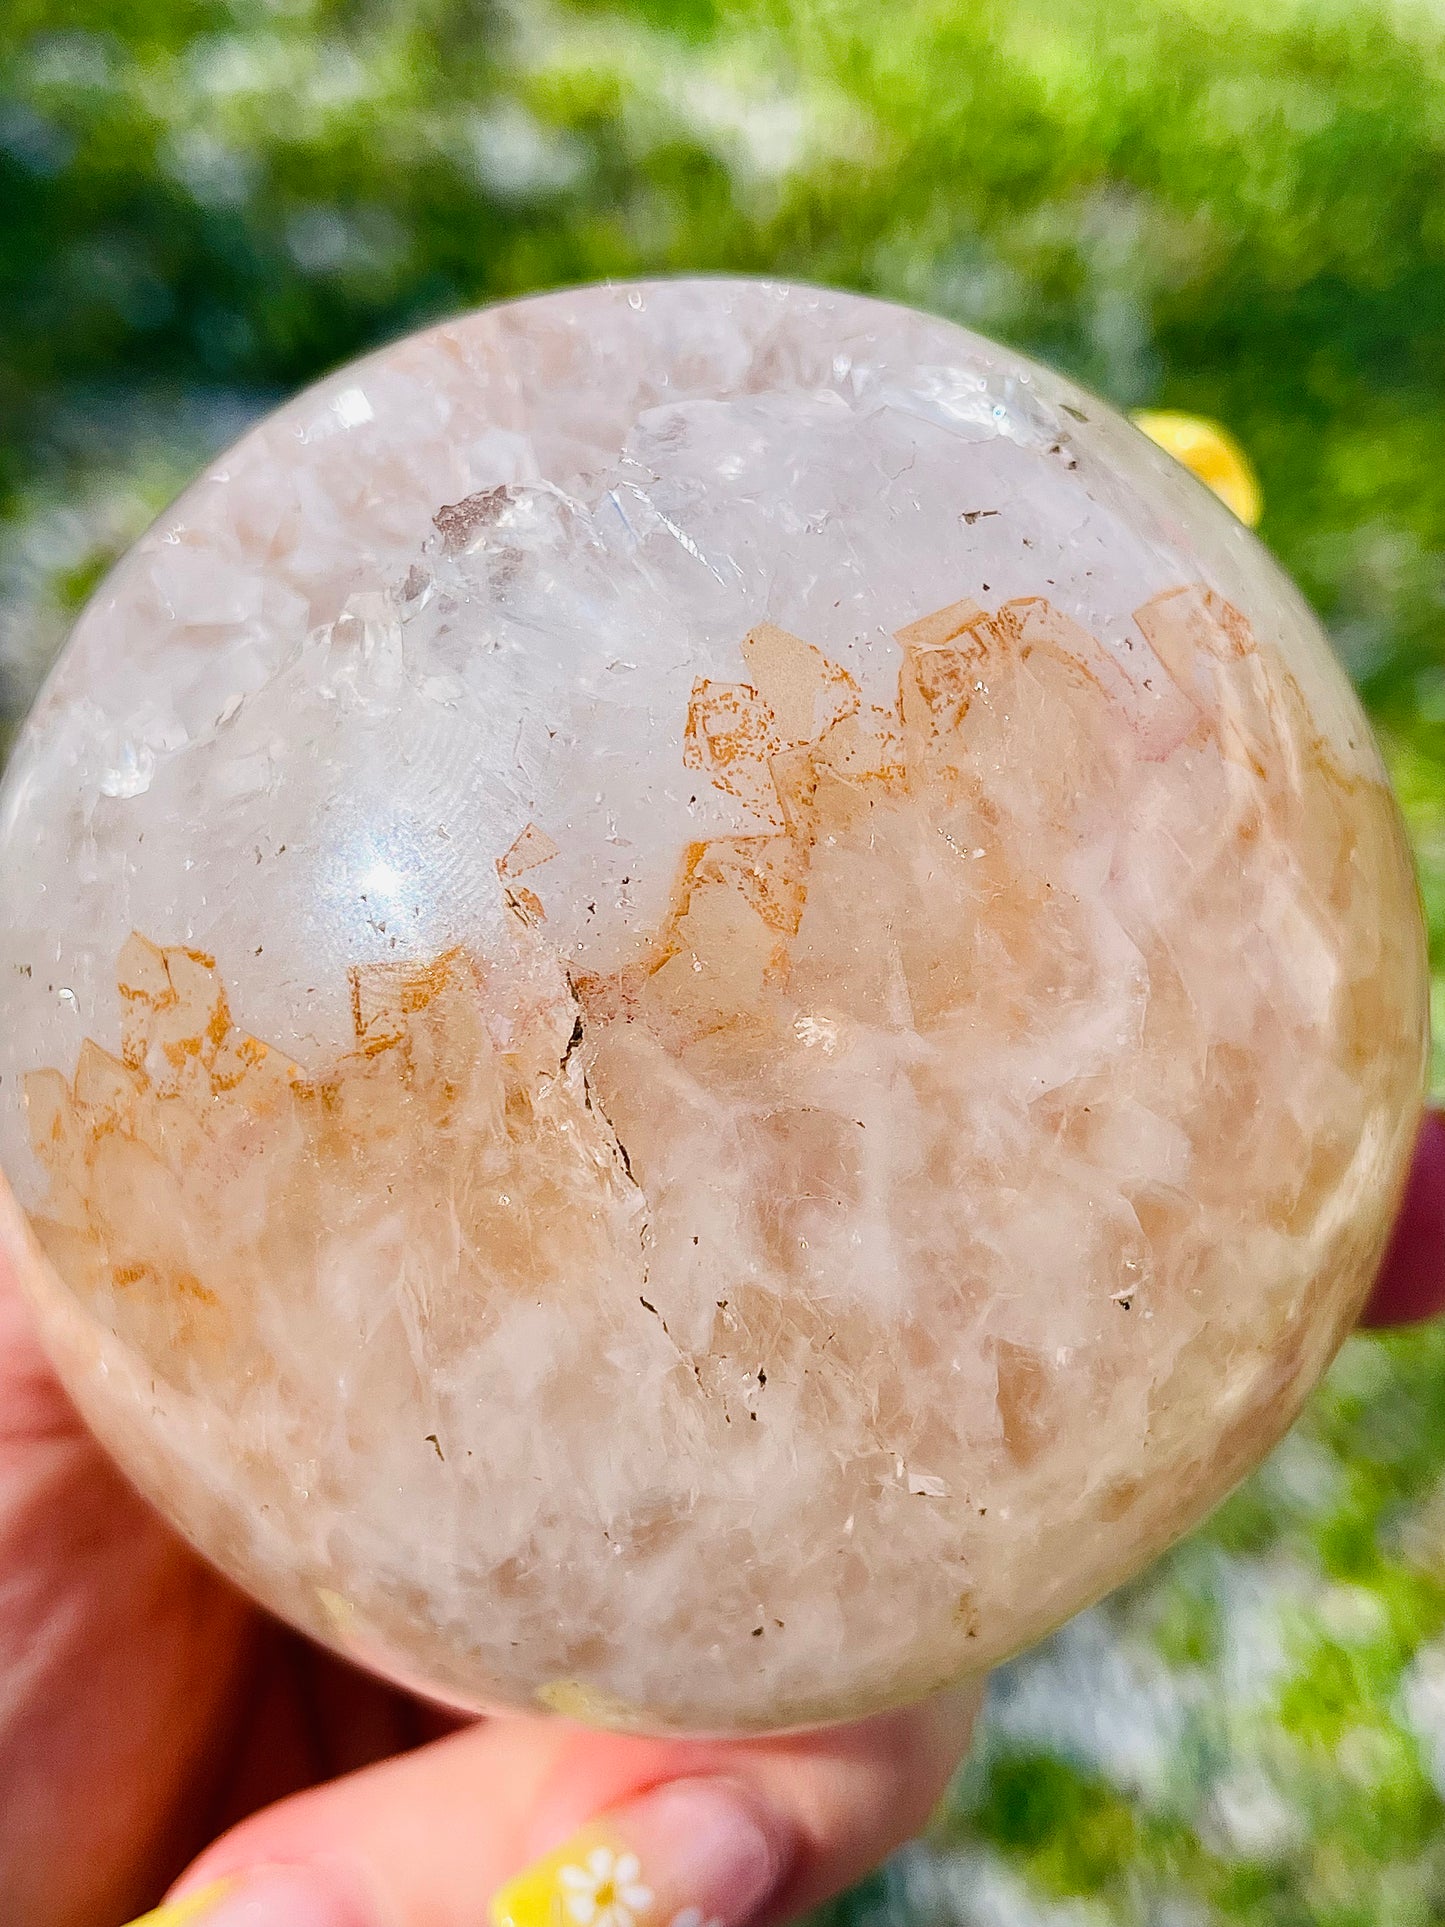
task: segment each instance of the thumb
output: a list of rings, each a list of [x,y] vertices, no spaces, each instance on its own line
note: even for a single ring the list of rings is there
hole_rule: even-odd
[[[489,1914],[496,1927],[740,1927],[790,1917],[851,1883],[925,1823],[966,1743],[979,1693],[971,1689],[846,1728],[790,1739],[749,1742],[668,1742],[588,1733],[559,1721],[496,1719],[258,1813],[206,1852],[146,1927],[479,1927]]]

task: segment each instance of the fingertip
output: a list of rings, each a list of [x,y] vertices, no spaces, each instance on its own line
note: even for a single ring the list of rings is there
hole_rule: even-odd
[[[646,1742],[522,1718],[483,1722],[458,1735],[300,1795],[249,1819],[204,1855],[181,1890],[228,1878],[249,1904],[247,1881],[269,1868],[303,1866],[348,1905],[363,1895],[379,1922],[424,1921],[443,1927],[550,1927],[583,1919],[594,1886],[630,1888],[635,1927],[768,1927],[811,1908],[866,1872],[919,1826],[936,1802],[964,1744],[978,1694],[976,1688],[852,1726],[778,1740]]]

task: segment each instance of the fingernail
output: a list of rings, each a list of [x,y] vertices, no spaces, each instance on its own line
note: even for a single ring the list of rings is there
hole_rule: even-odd
[[[363,1914],[337,1888],[335,1882],[319,1869],[300,1866],[259,1869],[227,1878],[170,1901],[133,1923],[130,1927],[371,1927]]]
[[[169,1900],[163,1908],[153,1908],[138,1921],[131,1921],[131,1927],[191,1927],[192,1921],[202,1921],[230,1886],[232,1881],[212,1881],[209,1887],[198,1887],[193,1894],[183,1894],[179,1900]]]
[[[672,1782],[589,1824],[559,1849],[534,1863],[495,1895],[490,1908],[492,1927],[743,1927],[779,1888],[793,1857],[791,1832],[743,1787],[723,1779]]]
[[[230,1880],[216,1882],[183,1897],[168,1902],[130,1923],[130,1927],[189,1927],[204,1920],[208,1910],[212,1908],[233,1884]]]

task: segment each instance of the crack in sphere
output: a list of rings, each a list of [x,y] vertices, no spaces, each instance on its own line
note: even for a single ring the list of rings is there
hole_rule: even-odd
[[[1426,995],[1420,918],[1399,821],[1359,710],[1300,599],[1228,513],[1093,398],[950,325],[851,297],[755,283],[682,283],[553,295],[449,323],[335,376],[250,435],[136,547],[85,614],[20,746],[4,790],[0,1150],[50,1265],[37,1307],[66,1383],[129,1473],[210,1557],[278,1612],[357,1658],[465,1706],[538,1706],[620,1727],[725,1732],[794,1727],[871,1712],[988,1667],[1133,1571],[1216,1502],[1287,1426],[1355,1316],[1378,1259],[1419,1113]]]

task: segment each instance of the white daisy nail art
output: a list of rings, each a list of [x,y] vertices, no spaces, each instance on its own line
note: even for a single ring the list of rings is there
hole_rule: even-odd
[[[578,1927],[637,1927],[637,1918],[651,1906],[654,1895],[642,1881],[642,1869],[637,1856],[631,1852],[616,1853],[605,1845],[592,1848],[581,1865],[565,1864],[558,1870],[566,1915]]]
[[[668,1927],[723,1927],[722,1922],[716,1918],[706,1919],[701,1908],[693,1906],[676,1913]]]

